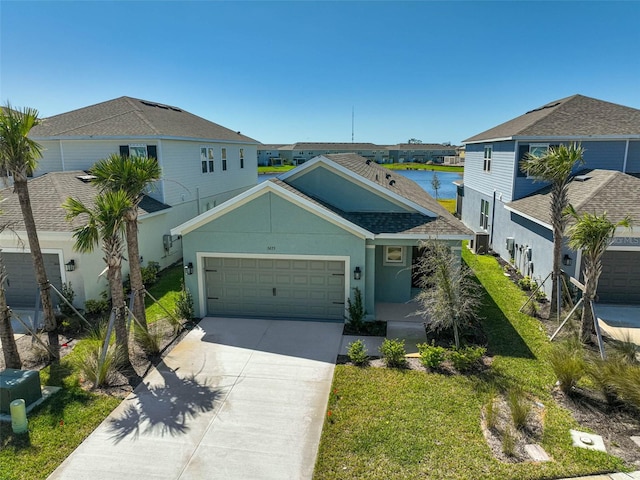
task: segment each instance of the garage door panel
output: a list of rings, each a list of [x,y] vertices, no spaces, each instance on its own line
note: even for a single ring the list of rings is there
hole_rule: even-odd
[[[6,288],[6,292],[7,304],[11,307],[28,307],[33,308],[38,294],[38,287],[35,275],[32,258],[30,253],[13,252],[2,252],[3,261],[8,279],[8,284]],[[43,254],[43,259],[48,279],[59,291],[62,287],[62,277],[59,256],[56,254]],[[59,304],[59,300],[56,294],[52,294],[52,298],[54,305]]]
[[[208,271],[206,277],[208,297],[207,306],[208,314],[215,315],[278,316],[284,317],[342,319],[344,308],[344,263],[337,261],[314,261],[294,259],[241,259],[225,258],[215,275]],[[204,265],[211,266],[216,264],[207,260]],[[209,295],[220,292],[219,296]],[[333,275],[336,270],[341,275]]]
[[[607,251],[604,255],[602,260],[603,268],[598,284],[597,294],[600,302],[607,303],[625,303],[640,304],[640,251]]]

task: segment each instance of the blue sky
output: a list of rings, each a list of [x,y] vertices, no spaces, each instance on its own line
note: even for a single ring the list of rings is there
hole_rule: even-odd
[[[291,143],[297,141],[351,141],[352,107],[355,111],[355,141],[391,144],[415,138],[428,142],[456,143],[550,101],[578,93],[640,109],[640,2],[206,2],[113,2],[1,1],[0,6],[0,101],[37,108],[45,117],[125,95],[174,105],[266,143]]]

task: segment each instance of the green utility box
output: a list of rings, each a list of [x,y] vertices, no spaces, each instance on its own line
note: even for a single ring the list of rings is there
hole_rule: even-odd
[[[13,400],[20,399],[24,399],[26,406],[28,406],[42,397],[39,372],[28,370],[6,369],[0,373],[0,414],[10,414],[10,404]]]

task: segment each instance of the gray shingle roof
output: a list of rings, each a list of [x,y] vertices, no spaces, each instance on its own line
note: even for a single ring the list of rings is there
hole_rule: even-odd
[[[43,119],[42,123],[31,131],[32,138],[63,137],[83,137],[87,136],[110,137],[176,137],[254,143],[258,142],[246,136],[192,114],[179,108],[128,97],[122,97]]]
[[[640,110],[580,95],[575,95],[551,102],[528,112],[520,116],[467,139],[463,143],[470,143],[500,138],[525,137],[567,137],[621,135],[640,135]]]
[[[87,206],[92,206],[98,192],[97,187],[76,177],[87,174],[83,171],[72,171],[70,172],[53,172],[31,179],[28,184],[32,208],[37,230],[52,232],[72,232],[74,228],[83,225],[84,221],[80,216],[71,222],[66,221],[66,211],[60,206],[71,196],[79,200]],[[17,194],[13,193],[13,188],[9,187],[0,191],[0,222],[7,222],[12,224],[14,229],[20,231],[25,230],[22,214]],[[145,195],[139,206],[139,215],[156,212],[170,208],[170,207]]]
[[[582,171],[577,176],[589,177],[582,181],[575,178],[569,184],[568,196],[569,200],[579,214],[584,213],[595,213],[599,214],[606,212],[609,220],[616,222],[629,215],[636,225],[640,224],[640,178],[617,171],[595,169]],[[550,208],[551,204],[551,187],[546,187],[531,195],[507,204],[512,209],[546,224],[551,224]]]
[[[355,143],[323,142],[299,142],[294,144],[282,146],[281,149],[286,150],[340,150],[352,152],[358,150],[383,150],[387,147],[369,143]]]
[[[402,143],[402,144],[393,145],[385,147],[391,150],[412,150],[416,151],[423,150],[454,150],[458,147],[451,145],[447,146],[442,144],[427,143],[417,144]]]
[[[390,171],[356,154],[330,154],[325,157],[360,176],[435,213],[435,217],[413,212],[401,213],[382,212],[376,213],[366,212],[345,212],[325,202],[315,199],[280,180],[273,180],[278,184],[298,195],[341,216],[347,220],[375,234],[388,233],[396,233],[431,235],[472,235],[471,231],[452,215],[416,183],[401,175]]]

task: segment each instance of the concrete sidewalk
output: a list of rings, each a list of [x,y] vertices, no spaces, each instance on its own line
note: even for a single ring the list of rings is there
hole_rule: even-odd
[[[49,479],[90,480],[133,478],[177,480],[196,479],[307,479],[312,477],[343,324],[291,321],[205,318],[167,357],[53,473]]]

